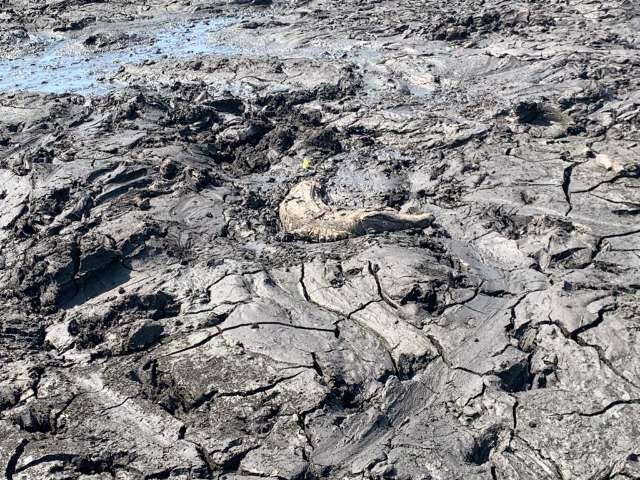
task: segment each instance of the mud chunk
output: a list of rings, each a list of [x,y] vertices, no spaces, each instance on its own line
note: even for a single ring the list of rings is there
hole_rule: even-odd
[[[20,393],[17,389],[10,385],[4,385],[0,387],[0,411],[10,407],[18,403],[20,397]]]
[[[343,150],[341,144],[338,139],[338,135],[335,129],[329,128],[331,129],[324,129],[311,135],[307,142],[311,147],[315,148],[324,153],[339,153]]]
[[[162,163],[160,168],[160,172],[163,178],[169,180],[174,178],[178,175],[179,171],[179,164],[171,159],[167,159]]]
[[[164,327],[160,323],[152,321],[143,321],[134,325],[131,329],[127,340],[124,349],[127,352],[133,352],[142,350],[156,343],[160,338],[164,331]]]
[[[82,45],[90,51],[111,51],[125,48],[132,43],[139,42],[141,39],[136,35],[130,35],[123,32],[99,32],[90,35],[83,40]]]
[[[58,23],[53,29],[54,32],[63,32],[80,30],[96,22],[96,16],[88,16],[86,17],[77,19],[63,20]]]
[[[545,121],[545,111],[544,106],[537,102],[522,101],[513,109],[519,123],[526,124],[543,124]]]

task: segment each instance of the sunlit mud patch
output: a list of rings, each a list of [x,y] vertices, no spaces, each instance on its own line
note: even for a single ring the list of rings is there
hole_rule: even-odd
[[[126,25],[122,24],[74,34],[43,35],[36,38],[24,39],[24,45],[19,45],[19,53],[0,59],[0,91],[36,91],[48,93],[105,94],[121,86],[109,79],[122,65],[154,61],[169,57],[177,58],[203,54],[225,54],[227,49],[212,39],[212,33],[236,22],[232,17],[192,21],[169,21]]]

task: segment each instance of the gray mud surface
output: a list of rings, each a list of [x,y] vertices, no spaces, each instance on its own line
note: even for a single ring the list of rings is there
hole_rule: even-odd
[[[466,479],[624,480],[640,477],[640,4],[630,0],[396,0],[182,1],[0,0],[0,474],[9,480],[56,479],[286,479]]]

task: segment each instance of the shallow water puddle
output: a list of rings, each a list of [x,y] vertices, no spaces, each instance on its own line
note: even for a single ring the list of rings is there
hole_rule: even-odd
[[[135,27],[109,26],[107,30],[86,32],[74,35],[44,36],[31,40],[37,52],[0,60],[0,91],[35,91],[49,93],[105,94],[119,87],[106,78],[117,72],[121,65],[157,60],[167,57],[177,58],[200,54],[230,54],[229,48],[211,41],[210,34],[238,21],[232,17],[206,20],[144,24],[137,23]],[[106,48],[100,49],[102,38],[116,38],[112,45],[107,42]]]

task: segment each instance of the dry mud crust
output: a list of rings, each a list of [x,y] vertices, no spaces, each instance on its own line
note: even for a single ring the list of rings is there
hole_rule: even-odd
[[[189,15],[216,15],[217,9],[242,19],[211,36],[234,52],[127,65],[115,76],[129,87],[98,97],[18,92],[0,92],[0,472],[8,479],[335,479],[623,479],[640,477],[638,337],[640,268],[638,6],[630,2],[510,2],[450,2],[275,2],[271,5],[149,2],[142,7],[105,2],[3,2],[0,18],[15,34],[0,36],[11,49],[27,34],[66,25],[95,33],[105,21],[140,21],[176,11]],[[302,216],[319,209],[312,223],[340,212],[380,212],[423,216],[408,229],[349,227],[327,236],[289,228],[280,208],[300,185],[319,185],[323,194],[303,203]],[[106,48],[113,37],[104,36],[95,39]]]

